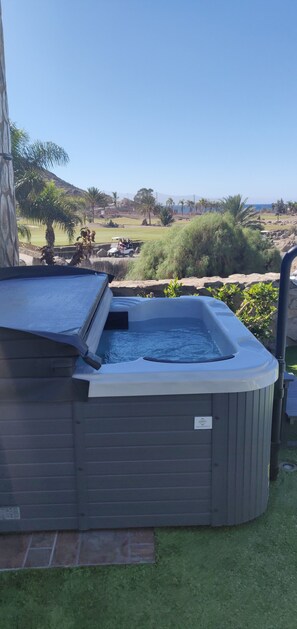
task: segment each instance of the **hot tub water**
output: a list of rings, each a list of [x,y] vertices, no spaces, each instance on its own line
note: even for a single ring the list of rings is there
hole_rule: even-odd
[[[157,360],[184,362],[193,362],[205,359],[215,359],[222,355],[218,347],[212,338],[204,323],[200,320],[194,319],[155,319],[142,322],[131,322],[128,330],[107,330],[103,332],[97,352],[105,364],[117,363],[137,360],[142,357],[147,357]]]

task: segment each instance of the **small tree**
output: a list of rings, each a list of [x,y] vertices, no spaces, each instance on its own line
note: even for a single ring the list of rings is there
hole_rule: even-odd
[[[172,224],[174,222],[173,211],[168,207],[159,204],[155,206],[155,213],[159,218],[163,226],[168,226]]]
[[[149,225],[151,225],[151,214],[154,213],[156,202],[155,198],[153,194],[153,189],[149,188],[141,188],[136,194],[134,198],[135,203],[138,205],[140,211],[144,216],[148,218]]]
[[[45,236],[47,246],[53,247],[55,242],[54,226],[57,225],[66,232],[70,241],[74,238],[76,225],[82,221],[77,211],[80,206],[79,201],[75,198],[69,196],[64,191],[57,188],[53,182],[48,182],[44,187],[39,195],[28,196],[21,206],[22,215],[33,222],[40,223],[46,227]]]
[[[101,204],[106,204],[106,197],[105,193],[99,190],[98,188],[94,187],[89,187],[91,188],[87,188],[87,191],[85,195],[86,201],[88,205],[92,212],[92,221],[94,224],[95,218],[95,208]]]
[[[171,197],[167,199],[166,203],[166,207],[168,207],[172,210],[173,210],[174,202],[174,201]]]
[[[80,236],[77,237],[76,242],[76,249],[74,253],[72,258],[69,263],[70,266],[78,266],[84,259],[89,260],[93,252],[93,248],[95,240],[95,231],[90,229],[86,227],[82,227],[80,230]]]
[[[181,206],[182,216],[184,212],[184,207],[186,202],[184,201],[186,200],[181,199],[183,200],[180,200],[178,204]]]
[[[117,204],[118,204],[119,197],[117,192],[112,192],[113,203],[114,203],[115,208],[117,208]]]
[[[278,217],[281,214],[286,214],[288,209],[287,204],[283,201],[282,197],[281,199],[276,201],[275,203],[272,203],[272,209]]]
[[[195,202],[191,200],[188,200],[185,202],[187,207],[189,208],[191,214],[194,211],[195,207]]]

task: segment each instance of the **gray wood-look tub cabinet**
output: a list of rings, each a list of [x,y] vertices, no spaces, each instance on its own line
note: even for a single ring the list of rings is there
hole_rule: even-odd
[[[277,362],[222,303],[211,298],[191,297],[170,299],[113,298],[106,275],[67,267],[24,267],[0,270],[0,526],[1,532],[192,525],[236,525],[258,517],[266,508],[269,489],[269,462],[273,391],[278,369]],[[205,337],[201,347],[198,337],[202,330]]]

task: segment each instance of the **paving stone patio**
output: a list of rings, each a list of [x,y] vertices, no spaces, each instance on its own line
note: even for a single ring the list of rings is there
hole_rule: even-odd
[[[0,535],[0,571],[30,568],[44,568],[128,564],[154,563],[155,558],[154,534],[153,529],[126,529],[124,530],[108,530],[76,532],[59,531],[55,532],[38,532],[30,534],[6,534]]]

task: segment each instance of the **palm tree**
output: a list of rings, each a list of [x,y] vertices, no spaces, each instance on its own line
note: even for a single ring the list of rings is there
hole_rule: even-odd
[[[81,219],[77,212],[80,207],[80,202],[55,186],[54,182],[47,182],[41,192],[37,195],[33,193],[27,197],[20,206],[22,216],[34,222],[40,223],[46,227],[45,237],[48,247],[53,248],[55,241],[55,237],[54,226],[57,225],[67,233],[70,242],[74,238],[76,226],[81,223]]]
[[[181,205],[182,215],[183,215],[184,210],[185,200],[180,200],[178,204]]]
[[[91,188],[87,188],[87,191],[85,196],[88,204],[92,211],[92,221],[94,224],[95,218],[95,207],[105,203],[106,205],[106,197],[105,193],[99,190],[98,188],[94,187],[89,187]]]
[[[17,226],[18,236],[26,239],[28,243],[31,241],[31,232],[30,228],[26,225],[22,223],[17,222]]]
[[[261,228],[261,223],[256,218],[257,213],[255,207],[250,205],[246,205],[247,199],[242,199],[242,195],[238,194],[236,195],[227,197],[222,200],[221,205],[223,212],[227,212],[232,215],[235,222],[240,224],[244,227],[254,228],[257,229]]]
[[[118,198],[118,193],[116,192],[112,192],[113,200],[113,202],[115,206],[115,208],[117,208],[117,204],[119,197]]]
[[[195,206],[196,208],[196,212],[202,213],[211,208],[212,205],[209,199],[203,198],[200,199],[200,200],[196,202]]]
[[[63,148],[52,142],[43,142],[38,140],[30,144],[30,139],[28,133],[24,130],[19,128],[12,122],[10,126],[14,172],[16,181],[25,177],[26,174],[34,172],[42,177],[44,170],[57,165],[64,165],[68,163],[69,159],[68,155]]]
[[[171,209],[172,209],[174,205],[174,201],[171,197],[169,198],[168,198],[166,202],[166,206],[170,208]]]
[[[141,188],[136,194],[134,198],[135,203],[137,204],[141,213],[148,217],[149,221],[149,225],[151,225],[151,214],[154,213],[155,208],[156,204],[156,200],[153,194],[153,189]]]
[[[165,226],[169,226],[174,222],[173,213],[172,209],[168,206],[165,206],[161,204],[156,204],[154,212],[160,219],[162,225]]]
[[[195,207],[195,202],[191,200],[187,200],[186,203],[186,204],[190,210],[190,213],[192,213]]]
[[[31,208],[34,204],[34,201],[39,199],[41,194],[46,188],[45,169],[56,164],[66,164],[69,158],[65,150],[52,142],[45,142],[37,141],[31,144],[29,136],[25,130],[19,129],[13,122],[10,126],[14,172],[15,178],[15,194],[18,206],[23,216],[31,218]],[[26,237],[29,241],[31,236],[29,228],[19,223],[17,225],[19,236]]]
[[[13,164],[15,179],[15,189],[16,199],[20,207],[29,195],[32,202],[32,195],[38,195],[46,185],[45,170],[46,169],[55,165],[65,165],[69,160],[68,156],[64,149],[52,142],[46,142],[36,141],[30,144],[30,138],[26,131],[17,127],[13,122],[10,126],[12,146]]]
[[[11,157],[11,144],[8,113],[5,68],[1,3],[0,5],[0,122],[0,168],[1,174],[0,197],[0,267],[5,267],[18,265],[19,261],[18,250],[18,244],[15,202],[13,168]]]

